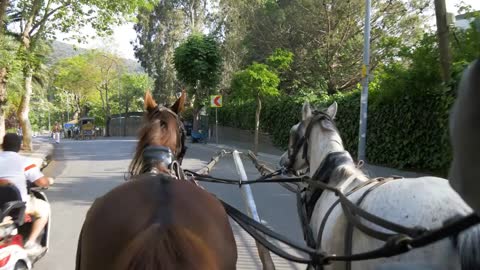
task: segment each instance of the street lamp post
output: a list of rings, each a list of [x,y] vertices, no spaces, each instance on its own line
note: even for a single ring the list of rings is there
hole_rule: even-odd
[[[366,146],[367,124],[368,102],[368,89],[369,79],[370,37],[370,27],[371,5],[371,0],[366,0],[366,14],[365,19],[364,42],[364,53],[362,69],[363,85],[361,94],[360,109],[359,135],[358,156],[358,160],[366,160]]]

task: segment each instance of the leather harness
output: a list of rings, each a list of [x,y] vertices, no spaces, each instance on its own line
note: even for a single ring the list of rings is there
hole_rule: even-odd
[[[297,207],[302,225],[304,236],[308,246],[318,250],[322,250],[321,245],[323,239],[323,235],[329,216],[340,203],[347,220],[347,227],[345,232],[344,247],[345,256],[351,256],[353,247],[353,229],[355,227],[364,233],[374,238],[385,241],[396,234],[387,234],[369,227],[361,222],[361,218],[350,208],[345,206],[340,198],[330,206],[322,220],[316,241],[313,236],[313,233],[309,224],[316,203],[325,189],[313,188],[309,184],[309,188],[303,190],[297,193]],[[313,125],[319,121],[325,120],[333,122],[333,120],[328,114],[319,111],[315,111],[313,116],[308,122],[304,121],[298,127],[294,139],[294,144],[293,151],[288,155],[289,159],[287,166],[288,169],[292,169],[293,162],[303,146],[302,157],[309,166],[308,147],[309,139]],[[329,184],[333,171],[341,165],[355,165],[350,155],[347,151],[338,151],[329,153],[312,176],[311,181],[317,182],[325,185]],[[400,178],[375,178],[361,183],[353,188],[345,194],[345,198],[364,188],[369,187],[360,197],[354,205],[359,209],[366,196],[375,189],[386,183]],[[419,235],[427,230],[423,228],[406,228],[400,225],[394,224],[368,213],[376,223],[386,225],[382,226],[388,229],[393,228],[401,232],[411,236]],[[351,261],[346,261],[346,269],[351,270]],[[298,130],[305,129],[304,136],[300,137]],[[317,269],[323,269],[323,265],[316,264]]]

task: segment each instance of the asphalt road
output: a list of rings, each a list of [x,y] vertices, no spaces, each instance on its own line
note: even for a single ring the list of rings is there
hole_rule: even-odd
[[[56,148],[52,163],[44,170],[45,174],[56,178],[56,183],[47,192],[52,208],[52,221],[50,245],[49,253],[35,265],[35,269],[42,270],[74,270],[76,248],[78,235],[86,213],[95,198],[107,192],[114,187],[122,183],[136,144],[136,140],[132,138],[127,139],[104,139],[88,141],[77,141],[63,140]],[[294,196],[277,184],[261,184],[252,186],[256,202],[261,219],[268,225],[280,233],[298,241],[303,241],[300,227],[297,216]],[[239,249],[238,269],[261,269],[254,242],[247,234],[239,229],[238,225],[232,224],[236,235],[237,245]],[[195,144],[189,146],[183,167],[194,170],[203,167],[220,148],[211,145]],[[204,185],[207,189],[238,208],[245,211],[239,187],[208,183]],[[215,168],[212,174],[216,176],[230,178],[238,178],[232,157],[225,157]],[[274,256],[277,269],[304,269],[305,265],[296,265]],[[253,178],[259,176],[250,161],[244,160],[245,167],[248,175]],[[269,162],[276,162],[275,157],[271,157]]]

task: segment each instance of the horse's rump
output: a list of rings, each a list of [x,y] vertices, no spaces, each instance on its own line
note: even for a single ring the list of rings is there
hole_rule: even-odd
[[[87,215],[79,242],[77,270],[138,269],[234,269],[236,262],[236,249],[235,240],[224,208],[214,196],[187,181],[177,180],[165,175],[142,175],[115,188],[94,202]]]

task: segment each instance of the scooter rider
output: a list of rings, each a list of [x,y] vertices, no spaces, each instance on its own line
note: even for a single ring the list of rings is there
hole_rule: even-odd
[[[36,241],[43,229],[47,224],[50,213],[50,207],[48,203],[44,201],[28,195],[27,186],[27,180],[35,185],[42,187],[48,187],[53,181],[52,179],[44,176],[38,167],[25,157],[18,154],[21,146],[21,139],[16,133],[9,133],[4,136],[2,147],[3,152],[0,152],[0,178],[6,180],[16,186],[20,192],[22,200],[26,203],[26,213],[34,217],[35,219],[32,225],[32,230],[25,244],[25,248],[28,254],[34,256],[39,254],[44,250]]]

